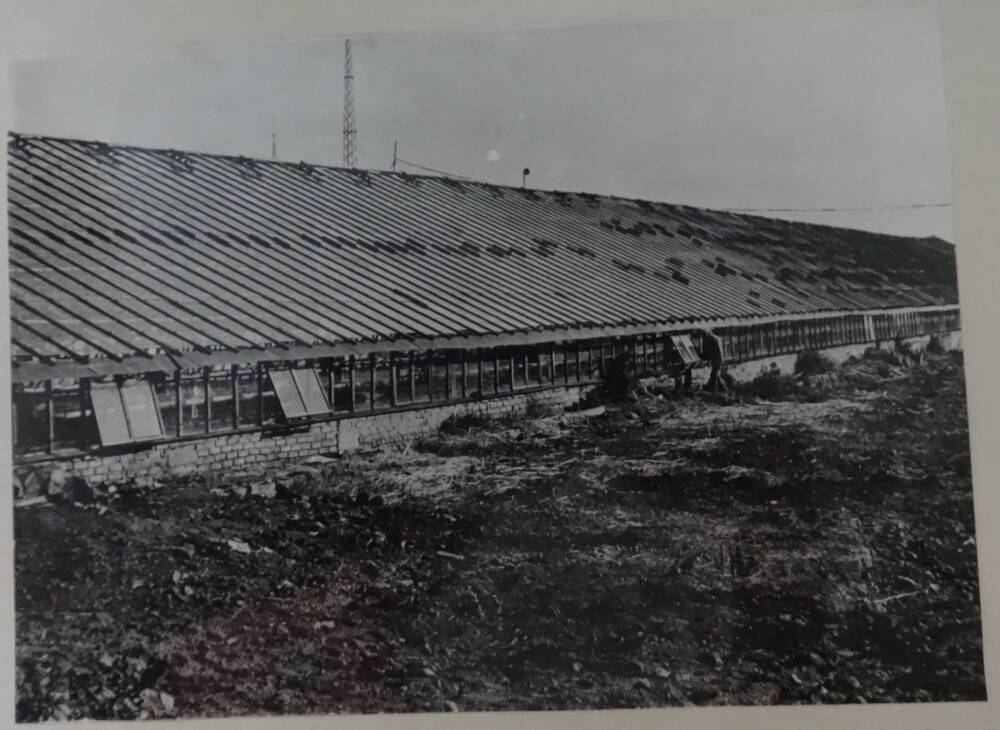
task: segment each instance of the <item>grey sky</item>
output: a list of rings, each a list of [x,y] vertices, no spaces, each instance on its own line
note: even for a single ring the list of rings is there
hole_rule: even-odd
[[[398,36],[354,41],[359,165],[388,168],[395,138],[402,158],[469,177],[518,185],[521,167],[530,166],[532,187],[593,191],[714,207],[858,208],[950,202],[950,168],[937,21],[929,11],[882,11],[727,15],[669,24],[594,26],[555,30]],[[141,145],[269,157],[272,129],[278,133],[278,158],[339,165],[343,46],[340,40],[303,44],[197,47],[92,59],[25,64],[15,68],[12,80],[17,130]],[[779,215],[911,235],[952,236],[950,208]]]

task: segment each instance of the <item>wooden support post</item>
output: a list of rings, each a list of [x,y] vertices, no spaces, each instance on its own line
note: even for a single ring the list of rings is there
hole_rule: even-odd
[[[239,428],[240,412],[240,407],[238,381],[239,366],[234,364],[230,370],[230,381],[232,400],[232,429],[235,430]]]
[[[211,397],[210,376],[211,368],[205,366],[203,370],[202,380],[204,391],[205,429],[205,434],[211,433]]]
[[[353,354],[348,357],[348,386],[350,391],[349,400],[349,411],[353,413],[356,408],[355,379],[355,359]]]
[[[50,454],[54,451],[55,433],[53,390],[52,381],[47,379],[44,386],[46,403],[47,425],[47,436],[46,453]]]
[[[512,394],[515,389],[515,367],[514,358],[515,357],[511,356],[508,358],[509,362],[509,372],[508,377],[510,390]]]
[[[494,394],[498,394],[500,385],[499,378],[499,357],[494,353],[493,362],[493,390]]]
[[[375,411],[376,392],[376,353],[372,352],[369,357],[369,373],[370,377],[369,388],[369,411]]]
[[[463,400],[468,397],[467,379],[468,377],[468,354],[466,350],[462,350],[461,358],[461,378],[462,382],[461,389],[461,396]]]
[[[576,381],[579,382],[582,380],[581,373],[581,359],[580,355],[581,349],[579,342],[575,342],[574,345],[575,358],[576,376]]]

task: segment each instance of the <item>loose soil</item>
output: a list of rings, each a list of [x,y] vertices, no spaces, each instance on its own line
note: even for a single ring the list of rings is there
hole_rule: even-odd
[[[705,704],[906,702],[985,699],[965,396],[960,356],[941,353],[913,363],[873,355],[820,375],[767,379],[732,394],[676,396],[655,383],[627,403],[608,404],[603,413],[543,414],[505,422],[454,421],[437,436],[400,449],[319,461],[279,472],[173,479],[153,489],[102,488],[91,502],[24,507],[16,512],[17,720],[22,721],[284,713],[609,708]]]

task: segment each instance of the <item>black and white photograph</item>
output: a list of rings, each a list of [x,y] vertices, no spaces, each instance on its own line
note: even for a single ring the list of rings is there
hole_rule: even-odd
[[[948,124],[939,16],[925,5],[882,9],[703,14],[682,19],[495,31],[457,30],[124,50],[19,62],[8,67],[12,113],[6,143],[14,556],[15,718],[20,723],[350,714],[981,702],[987,699]]]

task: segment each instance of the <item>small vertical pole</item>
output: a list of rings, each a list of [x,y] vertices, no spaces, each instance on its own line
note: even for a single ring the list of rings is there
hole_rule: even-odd
[[[212,415],[211,410],[210,367],[204,367],[202,379],[204,391],[205,425],[205,433],[208,434],[211,430],[211,419]]]
[[[261,428],[264,424],[264,380],[266,376],[266,366],[262,363],[258,363],[256,371],[257,379],[257,403],[256,424]]]
[[[331,361],[327,361],[327,386],[330,409],[331,411],[336,410],[335,401],[335,394],[336,382],[341,375],[341,365],[339,360],[335,362]]]
[[[44,386],[46,403],[47,425],[47,440],[46,453],[50,454],[53,453],[55,437],[54,409],[53,394],[53,388],[51,379],[47,379]]]
[[[349,411],[353,413],[356,408],[355,377],[355,358],[353,354],[348,357],[348,386],[350,391],[349,402]]]
[[[468,370],[467,365],[468,355],[466,350],[462,350],[461,371],[462,384],[461,387],[461,396],[464,400],[468,396],[467,389],[467,380]]]
[[[175,436],[180,437],[182,433],[183,407],[182,398],[181,370],[177,368],[174,372],[174,394],[176,418],[175,427]]]
[[[369,357],[369,372],[370,376],[369,391],[369,411],[375,411],[376,387],[376,353],[372,352]]]
[[[509,386],[512,394],[515,390],[515,384],[516,380],[515,375],[515,360],[512,354],[508,359],[509,361],[509,375],[508,373]]]
[[[524,383],[525,388],[529,387],[531,382],[530,377],[529,354],[527,350],[523,353],[523,361]]]
[[[88,398],[89,378],[80,378],[78,382],[78,397],[81,417],[85,418],[88,402]],[[14,442],[16,445],[16,417],[12,421],[12,429],[14,429]],[[83,444],[86,447],[90,445],[89,430],[86,430],[87,437]]]
[[[498,394],[500,385],[499,378],[499,358],[495,352],[492,362],[493,362],[493,390],[494,394]]]
[[[238,384],[238,379],[239,365],[233,364],[230,371],[232,402],[232,429],[235,430],[239,428],[240,412],[240,406]]]
[[[548,380],[551,384],[555,384],[555,371],[554,367],[555,357],[555,347],[554,343],[549,346],[549,355],[547,367],[548,375]]]
[[[482,397],[485,395],[484,390],[485,383],[483,363],[483,353],[481,349],[476,349],[477,359],[477,374],[478,380],[479,396]]]

